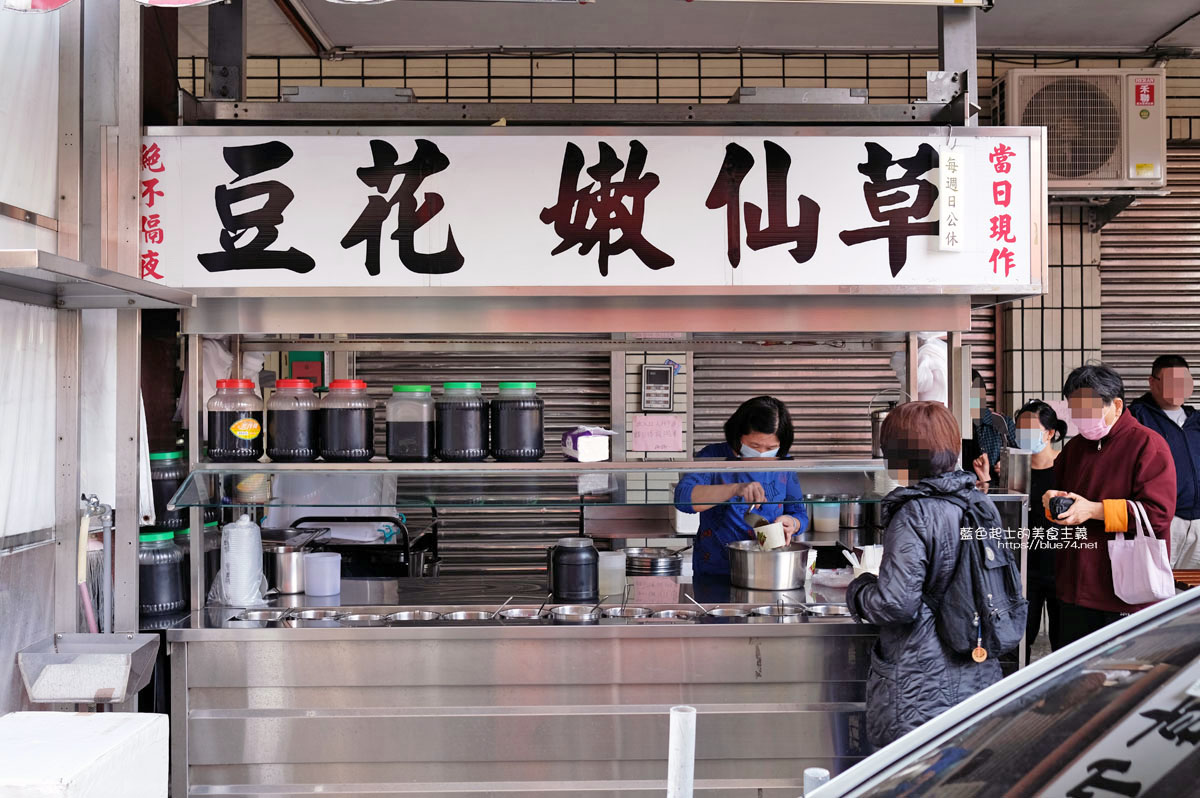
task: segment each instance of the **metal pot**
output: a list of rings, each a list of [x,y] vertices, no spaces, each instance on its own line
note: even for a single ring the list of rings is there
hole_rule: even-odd
[[[602,614],[597,605],[562,605],[551,608],[551,613],[554,623],[594,623],[598,622]]]
[[[831,617],[847,617],[851,615],[849,608],[845,605],[833,604],[811,604],[804,607],[804,611],[814,616]]]
[[[495,616],[493,612],[487,611],[457,611],[441,615],[442,620],[453,621],[483,621],[492,620]]]
[[[385,618],[389,623],[406,622],[428,622],[438,620],[441,616],[438,612],[427,610],[410,610],[408,611],[400,611],[389,615]]]
[[[648,617],[655,613],[651,609],[643,607],[623,606],[625,607],[614,607],[604,611],[605,617],[616,618],[643,618]]]
[[[858,496],[852,497],[843,493],[839,498],[840,503],[839,514],[839,524],[841,529],[856,529],[862,526],[864,513],[864,504]]]
[[[282,594],[295,594],[304,592],[304,578],[303,559],[304,553],[300,547],[279,545],[277,546],[265,546],[263,550],[264,570],[269,587]]]
[[[885,406],[878,409],[872,409],[876,398],[886,393],[895,393],[907,399],[909,398],[905,392],[897,388],[888,388],[878,392],[870,401],[868,406],[871,424],[872,444],[872,457],[877,458],[883,458],[881,443],[881,429],[890,411],[897,406],[898,401],[888,401]]]
[[[730,580],[733,585],[756,590],[792,590],[801,587],[805,580],[806,556],[809,546],[794,543],[784,548],[765,552],[754,541],[737,541],[727,546],[731,566]]]

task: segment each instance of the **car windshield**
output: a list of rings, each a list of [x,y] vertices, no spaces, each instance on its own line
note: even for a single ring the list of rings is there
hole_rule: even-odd
[[[871,796],[987,796],[1008,797],[1041,795],[1086,798],[1178,796],[1187,793],[1180,785],[1197,785],[1200,768],[1200,609],[1195,609],[1151,629],[1122,636],[1099,654],[1029,689],[998,708],[980,716],[971,726],[925,751],[869,790]]]

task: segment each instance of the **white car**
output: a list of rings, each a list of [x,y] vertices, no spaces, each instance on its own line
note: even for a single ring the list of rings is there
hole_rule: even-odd
[[[1190,590],[1123,619],[1040,660],[973,697],[879,751],[806,796],[806,798],[848,798],[852,796],[1024,797],[1071,798],[1177,798],[1200,795],[1200,589]]]

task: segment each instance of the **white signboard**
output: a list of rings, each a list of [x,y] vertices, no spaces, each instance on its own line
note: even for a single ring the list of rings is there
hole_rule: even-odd
[[[364,286],[461,287],[630,286],[927,286],[938,291],[1029,286],[1038,251],[1032,233],[1043,203],[1031,197],[1031,171],[1042,163],[1029,131],[998,128],[956,139],[953,152],[973,178],[959,192],[965,213],[954,220],[962,234],[957,249],[941,249],[939,149],[947,139],[889,131],[833,136],[785,129],[736,135],[663,129],[606,135],[497,128],[481,131],[345,136],[324,135],[150,136],[143,141],[142,204],[142,276],[178,287]]]

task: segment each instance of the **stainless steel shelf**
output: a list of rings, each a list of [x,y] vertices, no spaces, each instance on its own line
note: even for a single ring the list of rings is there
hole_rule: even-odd
[[[479,476],[525,473],[546,476],[575,476],[592,473],[731,472],[796,472],[857,473],[885,470],[884,461],[879,459],[857,459],[736,461],[716,460],[621,462],[612,461],[589,463],[543,461],[527,463],[504,462],[450,463],[394,463],[378,458],[366,463],[219,463],[203,462],[196,465],[194,470],[206,472],[245,473],[323,472],[343,474],[349,472],[369,473],[448,474]]]
[[[65,309],[174,309],[195,307],[195,296],[189,292],[165,286],[90,265],[39,250],[23,249],[19,250],[0,250],[0,298],[43,306]]]

